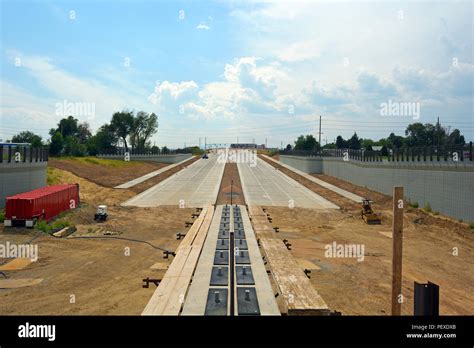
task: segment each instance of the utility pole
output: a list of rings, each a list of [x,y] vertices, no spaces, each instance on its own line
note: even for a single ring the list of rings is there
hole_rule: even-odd
[[[207,137],[205,137],[205,147],[204,147],[206,150],[207,146]]]
[[[267,148],[267,138],[265,138],[265,148]]]
[[[201,148],[201,138],[199,138],[199,148]]]
[[[392,250],[392,315],[397,316],[401,315],[401,305],[403,301],[402,288],[402,255],[403,233],[403,222],[404,200],[404,191],[403,187],[393,187],[393,211],[392,234],[393,245]]]
[[[319,123],[319,146],[321,146],[321,116],[320,114]]]

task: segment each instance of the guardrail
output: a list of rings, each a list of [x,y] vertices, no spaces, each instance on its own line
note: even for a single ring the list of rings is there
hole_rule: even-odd
[[[0,145],[0,163],[10,163],[43,162],[47,162],[49,157],[48,147],[32,147],[28,145]]]

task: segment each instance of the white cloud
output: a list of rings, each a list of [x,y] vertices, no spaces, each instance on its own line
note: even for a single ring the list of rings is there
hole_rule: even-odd
[[[196,25],[196,29],[201,30],[209,30],[210,28],[207,24],[201,23],[197,26]]]

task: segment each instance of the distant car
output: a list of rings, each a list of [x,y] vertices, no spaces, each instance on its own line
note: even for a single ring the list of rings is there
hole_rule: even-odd
[[[208,155],[206,154],[205,154],[201,157],[204,159],[208,159]]]

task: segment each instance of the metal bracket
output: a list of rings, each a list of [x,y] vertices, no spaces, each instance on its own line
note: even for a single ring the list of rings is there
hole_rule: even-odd
[[[228,290],[229,289],[217,288],[209,288],[208,295],[206,304],[205,315],[216,315],[223,316],[227,315]]]
[[[212,268],[210,284],[212,286],[228,286],[229,270],[227,266],[226,266],[215,266]]]
[[[251,267],[249,266],[236,266],[236,277],[237,285],[254,285],[255,283]]]
[[[149,288],[149,283],[153,283],[157,286],[159,286],[161,279],[156,279],[147,278],[143,279],[144,284],[141,286],[144,288]]]
[[[164,252],[163,250],[164,255],[163,258],[168,259],[170,254],[171,255],[173,256],[173,257],[177,255],[175,254],[177,253],[165,250]]]
[[[290,249],[291,251],[291,245],[287,239],[284,239],[283,242],[289,251]]]
[[[256,295],[256,291],[254,287],[237,287],[237,297],[238,315],[260,315],[258,300]]]
[[[277,234],[279,231],[279,227],[273,227],[274,230]]]
[[[218,239],[217,242],[216,246],[216,250],[229,250],[229,239]]]
[[[176,234],[177,240],[179,240],[187,234],[179,232]]]
[[[186,221],[185,223],[185,227],[189,227],[193,225],[194,222],[192,222]]]
[[[306,276],[310,279],[311,278],[309,274],[311,274],[311,270],[307,269],[304,269],[304,272]]]
[[[228,265],[229,263],[229,252],[224,250],[219,250],[215,252],[214,265]]]
[[[196,218],[199,217],[200,213],[193,213],[192,216],[192,218]]]

